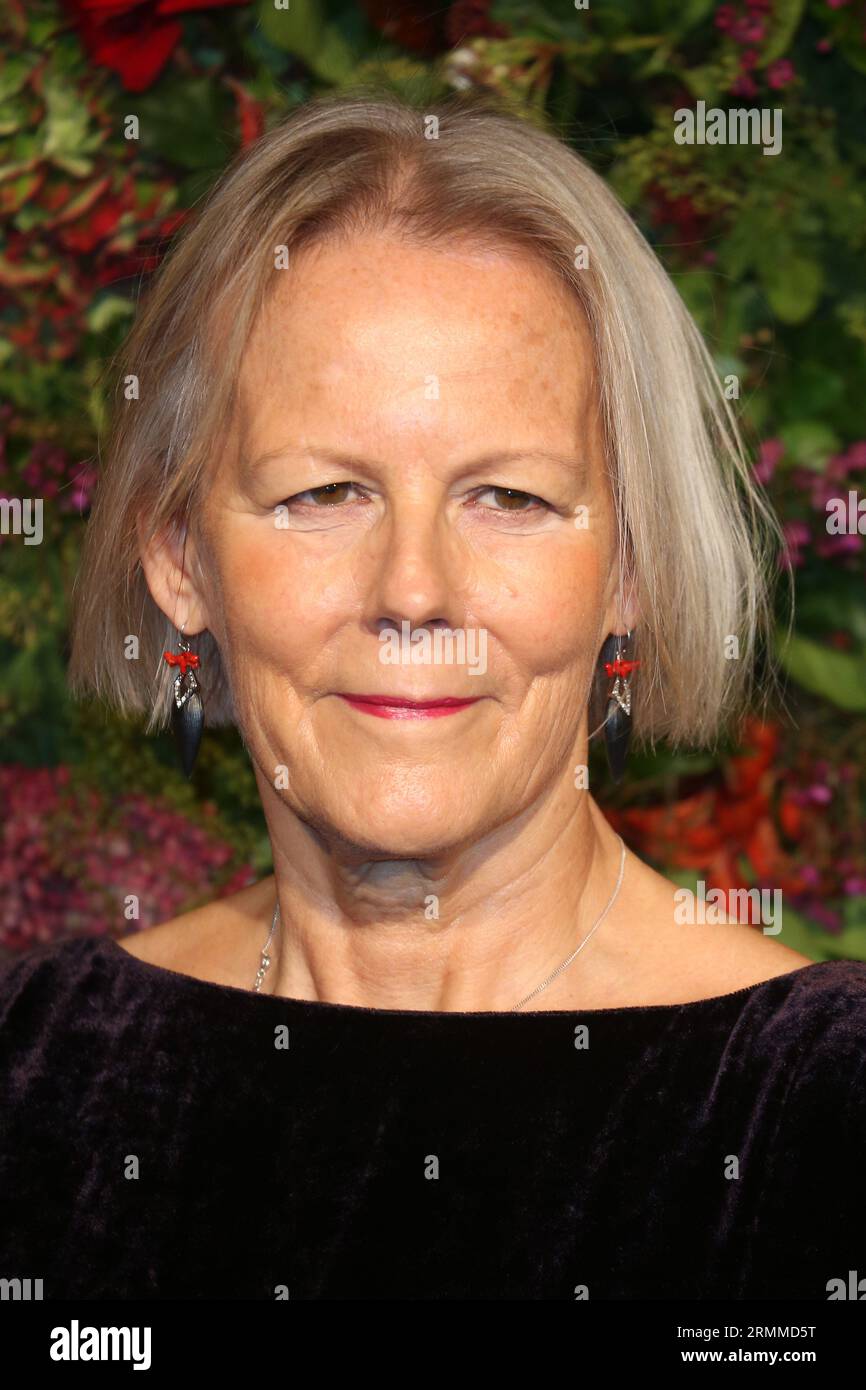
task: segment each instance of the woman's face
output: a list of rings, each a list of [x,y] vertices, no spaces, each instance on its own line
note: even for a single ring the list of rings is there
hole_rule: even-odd
[[[249,342],[241,371],[241,407],[206,506],[207,550],[199,556],[208,579],[187,629],[210,628],[227,663],[237,714],[268,808],[276,795],[333,842],[388,856],[420,858],[474,841],[513,818],[556,787],[574,798],[574,762],[585,755],[586,700],[601,641],[618,623],[613,528],[593,386],[590,336],[581,315],[551,273],[529,260],[456,245],[451,251],[423,249],[372,236],[315,248],[275,275],[276,289]],[[473,701],[444,714],[397,713],[349,702],[351,694]]]

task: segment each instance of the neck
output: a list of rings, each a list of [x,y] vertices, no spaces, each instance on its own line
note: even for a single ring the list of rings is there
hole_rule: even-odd
[[[604,911],[616,887],[621,861],[621,843],[587,792],[576,799],[573,790],[554,789],[547,800],[467,846],[413,859],[342,842],[301,820],[282,803],[268,808],[280,917],[270,950],[272,962],[263,990],[268,993],[379,1008],[443,1011],[509,1010],[531,993],[573,953]],[[598,949],[615,918],[618,898],[585,950],[538,996],[541,1008],[564,1007],[573,969],[590,978],[600,966],[609,971],[609,946]]]

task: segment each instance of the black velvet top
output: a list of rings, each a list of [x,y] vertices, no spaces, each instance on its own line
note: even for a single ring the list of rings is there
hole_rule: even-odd
[[[386,1010],[271,996],[194,979],[138,960],[109,938],[84,938],[41,947],[1,969],[0,988],[0,1277],[43,1278],[44,1298],[299,1299],[829,1299],[828,1282],[866,1271],[866,962],[824,962],[718,997],[683,1004],[568,1011],[462,1013]]]

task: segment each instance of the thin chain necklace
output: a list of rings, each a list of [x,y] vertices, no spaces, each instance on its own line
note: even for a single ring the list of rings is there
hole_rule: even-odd
[[[509,1011],[518,1011],[530,1000],[547,988],[578,955],[605,918],[617,896],[622,882],[625,864],[626,846],[621,836],[617,835],[621,846],[620,868],[615,889],[606,906],[590,930],[576,948],[543,983],[525,997]],[[268,937],[261,954],[261,962],[255,978],[253,989],[260,993],[262,982],[271,964],[269,949],[279,917],[279,900],[277,900]]]

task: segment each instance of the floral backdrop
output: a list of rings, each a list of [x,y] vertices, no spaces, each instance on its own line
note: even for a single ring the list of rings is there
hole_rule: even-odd
[[[816,959],[866,955],[866,281],[866,0],[594,0],[589,4],[462,0],[449,4],[270,0],[5,0],[0,49],[0,508],[16,499],[44,498],[42,543],[30,546],[5,523],[0,536],[0,951],[8,954],[58,936],[125,929],[133,894],[145,927],[252,881],[270,870],[269,847],[251,769],[235,731],[208,731],[190,784],[177,769],[173,742],[67,696],[68,605],[107,421],[107,367],[129,324],[137,297],[177,230],[232,156],[310,95],[363,81],[396,90],[418,105],[470,86],[494,90],[520,114],[565,136],[614,187],[654,246],[707,337],[721,377],[740,381],[738,408],[756,471],[783,523],[796,586],[794,634],[786,633],[781,585],[776,652],[786,672],[785,706],[752,718],[741,743],[716,752],[632,754],[626,781],[614,789],[594,748],[598,801],[638,854],[682,885],[782,889],[785,942]],[[754,106],[783,111],[784,153],[769,158],[753,145],[677,144],[672,138],[674,112],[701,100],[709,107]],[[828,500],[852,496],[863,520],[838,535],[828,526]],[[138,116],[139,138],[125,138],[130,114]]]

